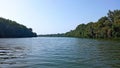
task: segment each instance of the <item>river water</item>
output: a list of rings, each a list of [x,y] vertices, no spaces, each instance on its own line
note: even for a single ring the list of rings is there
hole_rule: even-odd
[[[101,40],[87,39],[77,38],[59,37],[37,37],[35,38],[1,38],[0,41],[0,68],[120,68],[120,43],[119,41]]]

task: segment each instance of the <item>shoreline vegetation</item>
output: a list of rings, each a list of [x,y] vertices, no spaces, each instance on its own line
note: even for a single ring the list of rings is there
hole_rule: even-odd
[[[109,10],[109,13],[108,11],[107,16],[104,16],[100,18],[97,22],[90,22],[86,24],[82,24],[78,25],[75,29],[65,33],[52,34],[38,35],[32,31],[32,28],[28,28],[25,26],[17,23],[17,22],[7,19],[0,17],[0,38],[14,38],[29,37],[38,37],[36,36],[41,37],[70,37],[85,38],[101,39],[119,39],[120,41],[120,10],[115,10],[113,11]]]
[[[86,24],[82,24],[78,25],[75,29],[70,31],[63,34],[58,34],[44,35],[38,35],[40,36],[44,36],[47,37],[45,36],[54,37],[58,36],[61,37],[59,36],[64,37],[73,37],[82,38],[86,38],[101,39],[113,39],[118,40],[116,39],[120,40],[120,10],[115,10],[113,11],[109,10],[109,13],[108,11],[107,16],[104,16],[100,18],[97,22],[90,22]]]
[[[0,38],[17,38],[30,37],[37,37],[37,34],[33,32],[32,33],[32,28],[28,28],[25,26],[21,24],[18,24],[17,22],[7,19],[0,17]]]

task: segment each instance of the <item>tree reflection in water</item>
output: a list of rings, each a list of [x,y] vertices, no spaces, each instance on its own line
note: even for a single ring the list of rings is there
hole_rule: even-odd
[[[21,62],[20,60],[26,57],[25,48],[23,47],[18,46],[12,47],[4,46],[0,46],[0,66],[11,65],[19,65],[27,63],[26,62],[25,60],[23,63],[23,59]]]

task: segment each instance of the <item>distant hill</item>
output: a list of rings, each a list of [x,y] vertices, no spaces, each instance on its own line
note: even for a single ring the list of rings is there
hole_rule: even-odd
[[[32,29],[31,28],[27,28],[26,26],[19,24],[17,22],[7,19],[0,17],[0,38],[9,38],[22,37],[35,37],[38,35],[36,33],[32,32]]]
[[[66,33],[65,36],[71,37],[75,37],[90,38],[120,38],[120,10],[116,10],[112,11],[108,10],[110,11],[107,13],[107,16],[104,16],[100,18],[97,22],[90,22],[87,24],[81,24],[77,26],[75,30],[72,30]]]

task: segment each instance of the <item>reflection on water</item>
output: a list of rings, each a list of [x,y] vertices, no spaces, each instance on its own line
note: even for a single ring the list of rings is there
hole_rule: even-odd
[[[8,68],[18,67],[18,65],[21,65],[26,63],[25,61],[23,62],[24,61],[19,61],[17,60],[24,59],[26,56],[25,48],[26,49],[25,47],[15,43],[16,42],[15,39],[0,39],[0,68],[3,67],[1,68],[6,68],[10,67]]]
[[[7,38],[0,39],[0,68],[120,68],[120,43],[116,41],[109,41],[86,39],[75,38],[53,37],[39,37],[37,38],[11,38],[7,39]]]
[[[5,65],[3,66],[8,65],[13,65],[17,64],[18,65],[23,64],[23,62],[19,62],[15,60],[19,58],[19,59],[22,58],[20,59],[24,59],[24,58],[26,54],[24,52],[24,48],[20,47],[8,47],[10,46],[6,47],[2,46],[4,47],[0,47],[0,66],[1,66]]]
[[[99,49],[102,60],[102,61],[106,61],[103,63],[112,67],[110,68],[120,68],[120,43],[118,42],[113,41],[115,42],[108,41],[110,42],[101,42],[99,45]]]
[[[11,59],[14,58],[12,59],[24,56],[24,54],[22,50],[24,49],[20,47],[13,47],[11,48],[7,47],[9,48],[5,47],[0,47],[0,59],[3,60],[7,59]]]

